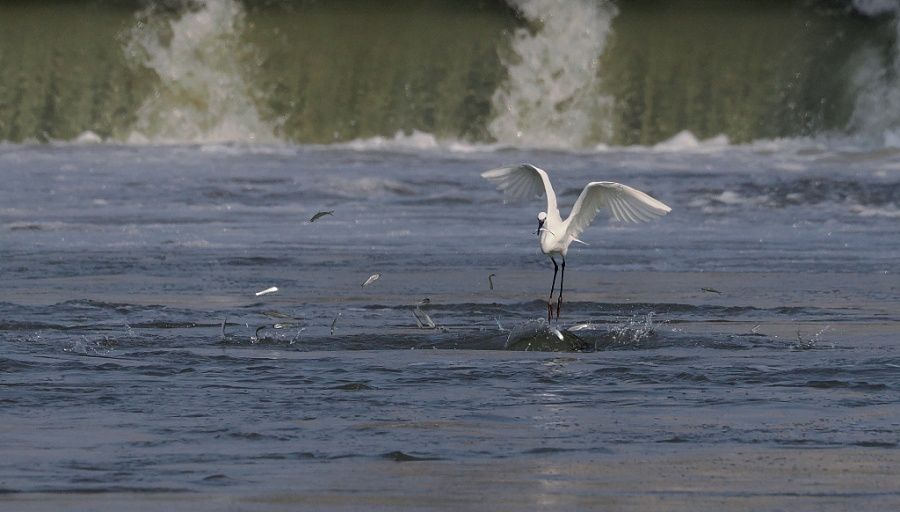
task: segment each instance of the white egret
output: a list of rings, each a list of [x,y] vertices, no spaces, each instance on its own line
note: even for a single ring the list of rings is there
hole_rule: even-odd
[[[640,191],[620,183],[600,181],[587,183],[576,201],[568,217],[564,220],[559,213],[556,196],[546,172],[530,164],[519,164],[485,171],[480,175],[495,184],[499,190],[514,199],[547,196],[547,210],[538,213],[538,229],[541,251],[549,256],[554,265],[554,275],[548,302],[548,321],[552,319],[553,310],[552,303],[556,278],[559,268],[555,256],[562,259],[562,271],[556,313],[558,319],[562,301],[566,254],[572,241],[582,242],[578,238],[594,219],[600,209],[607,208],[615,220],[627,222],[645,222],[665,215],[671,211],[670,207]]]

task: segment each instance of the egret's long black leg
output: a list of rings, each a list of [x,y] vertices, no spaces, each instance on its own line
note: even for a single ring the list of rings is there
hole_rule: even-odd
[[[565,270],[565,258],[563,258],[562,263],[562,268],[560,282],[560,286],[557,305],[556,316],[557,320],[559,319],[560,311],[563,295],[564,276]]]
[[[551,260],[554,265],[554,274],[552,283],[550,293],[548,300],[548,322],[552,320],[552,298],[555,287],[555,283],[559,267],[554,258],[551,255]]]

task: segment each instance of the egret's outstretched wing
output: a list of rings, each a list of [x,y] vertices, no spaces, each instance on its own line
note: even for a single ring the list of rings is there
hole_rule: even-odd
[[[608,208],[615,220],[630,222],[645,222],[665,215],[671,211],[670,207],[642,192],[628,186],[613,182],[591,182],[584,188],[573,207],[568,219],[567,235],[577,238],[594,219],[601,208]]]
[[[520,165],[498,168],[483,172],[481,176],[496,185],[498,189],[512,199],[518,199],[547,196],[547,212],[557,212],[556,196],[546,172],[530,164],[520,164]]]

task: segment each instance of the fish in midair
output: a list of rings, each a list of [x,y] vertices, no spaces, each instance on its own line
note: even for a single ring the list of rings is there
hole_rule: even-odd
[[[339,313],[335,316],[331,325],[330,333],[332,336],[334,335],[336,323],[338,319],[341,315],[343,313],[339,312],[337,312]]]
[[[488,276],[488,278],[490,290],[494,291],[493,277],[495,277],[497,275],[493,273]]]
[[[428,306],[431,302],[430,298],[426,297],[420,301],[413,311],[416,322],[418,327],[424,329],[433,329],[437,326],[427,313],[421,310],[421,306]]]
[[[429,315],[423,311],[417,306],[413,311],[416,322],[418,327],[422,329],[434,329],[436,325]]]
[[[381,278],[382,273],[376,273],[372,275],[360,286],[363,287],[363,288],[371,284]]]
[[[256,296],[260,296],[276,292],[278,291],[278,288],[273,286],[264,290],[255,293]]]
[[[331,210],[329,211],[320,211],[315,214],[310,218],[309,222],[312,223],[324,216],[329,215],[333,215],[334,211],[335,210]]]

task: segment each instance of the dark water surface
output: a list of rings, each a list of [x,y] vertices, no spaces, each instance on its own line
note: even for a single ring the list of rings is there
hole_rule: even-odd
[[[689,153],[638,149],[591,153],[262,146],[38,146],[0,145],[0,503],[17,510],[104,507],[123,509],[323,508],[490,509],[615,507],[634,510],[751,508],[758,509],[891,509],[900,502],[900,351],[899,152],[845,153],[750,146]],[[616,225],[601,217],[569,254],[561,322],[547,326],[545,301],[552,272],[532,233],[541,203],[508,204],[477,174],[485,168],[532,160],[550,171],[563,205],[570,205],[587,180],[622,180],[672,205],[673,214],[646,226]],[[414,308],[427,296],[431,303],[420,306],[437,328],[417,328]],[[383,277],[364,289],[360,285],[376,271]],[[320,209],[335,214],[307,222]],[[279,292],[255,296],[270,285]]]

